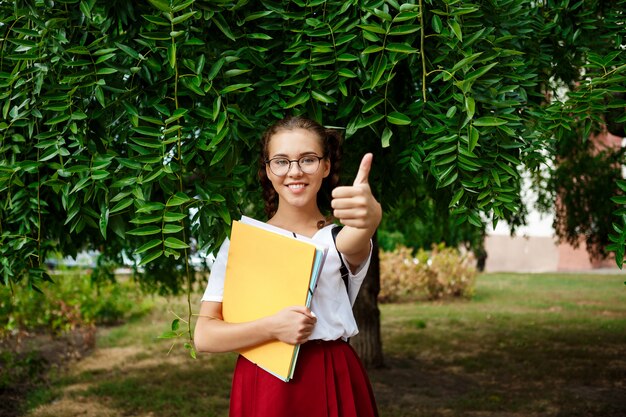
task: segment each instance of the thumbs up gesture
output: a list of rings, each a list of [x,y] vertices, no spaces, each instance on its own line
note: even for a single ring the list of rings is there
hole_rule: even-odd
[[[332,193],[333,198],[331,204],[334,216],[344,225],[360,229],[367,229],[371,230],[372,234],[380,222],[382,217],[382,210],[380,205],[372,194],[368,179],[373,159],[373,155],[370,152],[363,157],[357,174],[352,186],[344,186],[335,188]]]

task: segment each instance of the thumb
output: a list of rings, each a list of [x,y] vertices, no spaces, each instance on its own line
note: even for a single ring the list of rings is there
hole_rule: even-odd
[[[291,309],[292,311],[297,312],[311,318],[315,318],[316,316],[314,315],[310,309],[305,306],[293,306]]]
[[[357,175],[352,185],[368,184],[368,177],[371,169],[373,157],[373,153],[368,153],[363,156]]]

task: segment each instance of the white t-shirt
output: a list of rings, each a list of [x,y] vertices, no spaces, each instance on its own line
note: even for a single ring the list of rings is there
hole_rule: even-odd
[[[335,340],[341,338],[346,339],[354,336],[359,333],[352,309],[355,300],[370,263],[372,246],[370,242],[370,254],[364,263],[360,265],[355,275],[349,270],[349,297],[340,273],[341,262],[332,237],[331,229],[336,226],[331,224],[317,231],[312,239],[328,246],[329,250],[314,292],[311,303],[311,309],[317,317],[317,322],[309,340]],[[223,302],[224,281],[230,240],[226,239],[219,250],[212,268],[207,287],[201,301]]]

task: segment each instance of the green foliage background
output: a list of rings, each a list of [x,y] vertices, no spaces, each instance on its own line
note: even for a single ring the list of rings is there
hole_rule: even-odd
[[[143,283],[164,291],[178,291],[183,275],[191,279],[188,260],[192,250],[216,247],[225,237],[232,218],[244,213],[259,216],[259,194],[256,182],[257,139],[268,124],[290,113],[305,114],[325,124],[345,129],[345,166],[349,174],[365,150],[376,153],[372,183],[391,217],[387,226],[402,232],[415,227],[414,218],[438,219],[442,210],[447,230],[466,223],[482,229],[484,220],[523,223],[520,168],[536,172],[542,163],[555,155],[556,145],[565,131],[578,130],[582,141],[603,122],[605,108],[623,105],[613,94],[624,90],[623,30],[626,1],[420,0],[285,1],[153,0],[142,2],[91,0],[0,0],[0,274],[5,286],[24,279],[32,286],[48,278],[42,265],[49,250],[72,255],[84,247],[97,248],[107,257],[120,260],[124,252],[145,268]],[[622,262],[626,227],[615,225],[614,249]],[[556,91],[569,85],[572,95],[559,100]],[[440,225],[424,233],[441,234]]]

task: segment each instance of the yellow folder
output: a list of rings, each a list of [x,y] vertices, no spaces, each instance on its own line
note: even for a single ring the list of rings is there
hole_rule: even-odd
[[[233,221],[226,271],[222,309],[224,320],[231,323],[247,322],[271,315],[286,307],[295,305],[310,306],[310,297],[328,249],[307,239],[290,237],[271,230],[271,227],[248,217],[239,221]],[[277,341],[273,341],[239,351],[250,361],[283,380],[287,381],[292,378],[299,347]]]

